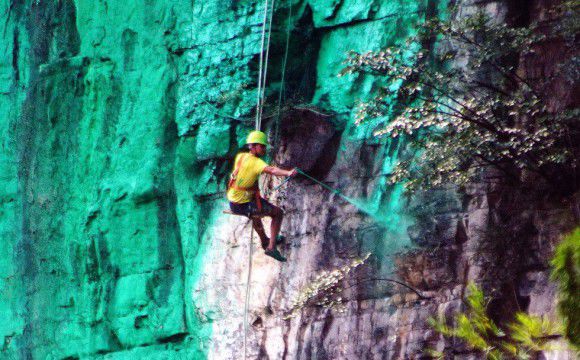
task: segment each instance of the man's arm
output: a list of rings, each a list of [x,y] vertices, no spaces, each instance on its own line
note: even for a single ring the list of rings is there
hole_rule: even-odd
[[[276,176],[285,176],[289,177],[290,176],[294,176],[298,173],[296,169],[288,170],[284,170],[274,166],[266,166],[263,171],[265,173],[270,174]]]

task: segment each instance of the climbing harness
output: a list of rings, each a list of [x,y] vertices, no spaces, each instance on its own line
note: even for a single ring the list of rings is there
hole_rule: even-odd
[[[244,153],[240,155],[240,156],[237,162],[236,166],[234,170],[230,176],[230,179],[228,183],[228,190],[231,188],[238,191],[249,191],[253,192],[253,193],[258,211],[261,211],[262,209],[261,195],[258,181],[256,181],[254,185],[250,187],[241,187],[236,184],[237,176],[240,169],[242,163],[245,159],[249,158],[249,153]]]
[[[239,172],[241,165],[241,164],[248,154],[244,153],[245,154],[241,154],[236,164],[235,168],[231,174],[230,177],[227,187],[227,189],[234,188],[236,180],[237,180],[237,175]],[[241,189],[235,188],[236,190],[240,190]]]

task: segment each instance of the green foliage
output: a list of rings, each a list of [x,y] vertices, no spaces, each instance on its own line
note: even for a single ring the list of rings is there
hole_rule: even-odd
[[[554,349],[548,342],[559,334],[560,329],[558,325],[544,317],[533,316],[525,313],[517,313],[513,322],[507,326],[507,331],[502,330],[487,314],[484,293],[476,286],[471,283],[468,287],[468,295],[466,299],[467,310],[457,315],[454,320],[454,326],[447,325],[447,320],[441,316],[437,319],[431,318],[430,323],[433,328],[446,337],[453,337],[462,341],[472,350],[484,355],[488,359],[530,359],[535,353]],[[428,353],[432,356],[443,359],[445,355],[429,349]]]
[[[369,73],[382,77],[386,84],[372,100],[360,104],[355,122],[361,123],[370,118],[383,118],[386,125],[374,134],[406,138],[419,155],[400,162],[392,174],[391,182],[404,182],[408,190],[434,187],[448,183],[463,185],[475,179],[481,179],[484,170],[492,167],[516,182],[521,182],[523,172],[533,173],[551,183],[558,181],[557,175],[565,173],[562,169],[578,169],[573,144],[579,133],[576,121],[580,112],[577,108],[557,111],[549,106],[552,83],[565,75],[574,84],[579,76],[566,72],[569,67],[562,63],[552,75],[535,78],[524,78],[519,74],[519,60],[534,58],[536,48],[550,39],[540,33],[537,26],[511,28],[481,12],[458,20],[431,20],[422,25],[418,35],[405,43],[374,52],[361,53],[351,52],[342,74]],[[569,7],[559,12],[578,19],[578,7]],[[562,26],[552,37],[565,37],[570,28]],[[574,62],[575,57],[563,56],[563,61]]]
[[[569,46],[573,46],[575,39],[580,32],[580,22],[578,22],[577,14],[580,10],[580,0],[566,0],[556,7],[550,12],[550,16],[561,19],[561,21],[556,24],[555,29],[556,34],[562,34]]]
[[[578,227],[559,244],[556,250],[554,257],[551,262],[553,268],[552,277],[558,283],[559,293],[559,308],[561,316],[564,319],[565,333],[570,342],[578,348],[580,348],[580,252],[580,227]]]
[[[510,335],[514,342],[531,351],[541,351],[547,349],[546,343],[551,339],[552,335],[561,332],[561,327],[551,321],[546,317],[531,316],[524,313],[517,313],[515,317],[515,321],[509,325]],[[514,354],[513,345],[509,349]]]

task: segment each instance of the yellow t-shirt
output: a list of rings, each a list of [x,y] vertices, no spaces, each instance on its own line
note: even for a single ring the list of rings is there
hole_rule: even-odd
[[[240,165],[240,167],[236,178],[235,185],[242,188],[250,188],[254,186],[258,180],[259,176],[268,165],[266,162],[250,153],[241,153],[236,156],[234,163],[234,171],[240,157],[241,156],[245,156]],[[231,202],[242,204],[252,201],[254,196],[254,191],[245,191],[237,190],[232,187],[227,191],[227,199]]]

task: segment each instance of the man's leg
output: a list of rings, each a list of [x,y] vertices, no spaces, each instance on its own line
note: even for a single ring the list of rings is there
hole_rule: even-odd
[[[233,213],[239,215],[247,216],[252,221],[252,225],[254,229],[257,233],[260,238],[261,242],[262,248],[266,249],[269,243],[269,240],[264,230],[262,222],[260,218],[254,218],[253,215],[260,215],[257,211],[256,205],[252,202],[248,203],[238,204],[230,202],[230,208]]]
[[[262,198],[261,205],[262,205],[260,210],[252,208],[250,215],[254,215],[259,214],[263,216],[268,216],[272,218],[270,233],[272,234],[268,242],[264,242],[267,238],[262,240],[262,245],[265,250],[265,254],[272,257],[278,261],[285,262],[286,258],[282,256],[276,248],[276,243],[277,237],[279,233],[283,217],[283,211],[279,208],[270,203],[266,200]],[[259,223],[253,223],[259,226],[263,226],[260,219]],[[254,205],[254,201],[250,204]],[[263,232],[263,228],[261,231]]]
[[[261,242],[262,249],[266,249],[269,243],[269,240],[266,234],[264,229],[263,224],[260,218],[252,218],[252,224],[254,229],[260,238]]]
[[[268,246],[266,250],[274,250],[276,247],[276,240],[280,230],[283,218],[283,210],[278,207],[272,205],[272,209],[270,215],[272,219],[270,231],[271,236],[270,237]]]

